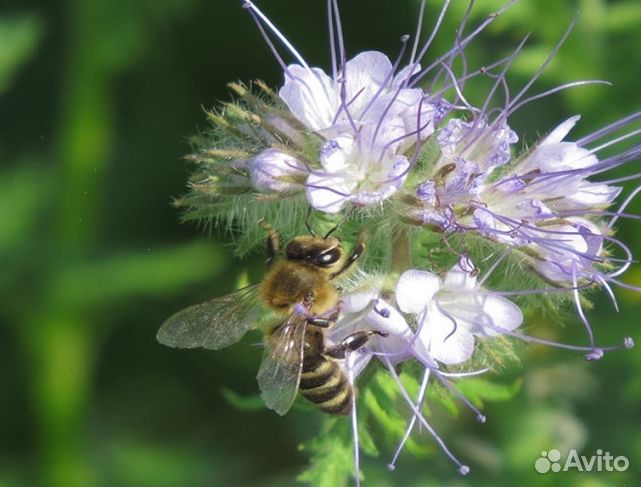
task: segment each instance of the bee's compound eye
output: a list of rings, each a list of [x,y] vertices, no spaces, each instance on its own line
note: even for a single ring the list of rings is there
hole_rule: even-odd
[[[318,265],[324,266],[328,266],[333,264],[337,262],[340,258],[341,253],[339,249],[333,248],[319,255],[316,261]]]

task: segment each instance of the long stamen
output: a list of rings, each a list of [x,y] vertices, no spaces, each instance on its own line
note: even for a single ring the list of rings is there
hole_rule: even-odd
[[[300,54],[289,41],[262,12],[262,11],[255,6],[250,0],[244,0],[243,7],[249,9],[257,15],[264,23],[279,39],[303,67],[307,70],[311,72],[311,69]]]
[[[475,414],[476,418],[479,423],[485,423],[487,419],[485,415],[475,406],[471,402],[467,397],[466,397],[451,384],[445,377],[441,377],[439,371],[434,370],[435,374],[439,380],[449,391],[455,395]]]
[[[586,360],[599,360],[603,355],[603,349],[597,349],[595,345],[594,335],[590,324],[583,310],[578,290],[574,289],[573,293],[576,310],[587,332],[589,338],[591,351],[586,356]],[[576,266],[572,265],[572,278],[573,284],[576,288],[577,283],[576,270]]]
[[[483,113],[477,108],[476,108],[466,99],[461,90],[458,83],[459,83],[455,75],[450,68],[443,62],[442,67],[450,77],[452,81],[452,85],[451,85],[454,89],[458,97],[463,103],[466,109],[473,113]]]
[[[354,456],[354,474],[356,487],[360,487],[360,456],[358,426],[356,400],[356,394],[352,392],[352,403],[351,422],[353,438]],[[348,380],[353,392],[355,383],[353,367],[349,366],[347,367],[348,375]]]
[[[388,465],[389,470],[394,470],[396,467],[396,463],[400,455],[400,454],[409,438],[417,420],[416,415],[413,414],[406,428],[404,435],[395,452],[391,461]],[[419,391],[416,402],[416,408],[420,411],[422,407],[430,375],[430,369],[426,368],[422,378]]]
[[[634,180],[641,179],[641,173],[638,173],[627,176],[616,178],[600,181],[600,183],[608,185],[612,185]],[[636,218],[638,215],[632,215],[628,213],[624,213],[619,216],[626,218]],[[605,212],[606,215],[613,216],[616,212]]]
[[[410,164],[407,170],[403,172],[401,176],[405,176],[413,166],[419,155],[420,151],[420,134],[432,124],[432,120],[428,120],[425,124],[421,124],[422,112],[422,108],[426,98],[424,96],[419,103],[417,114],[417,129],[407,133],[394,139],[393,139],[383,146],[380,152],[378,161],[381,161],[390,147],[408,138],[416,136],[418,141],[415,145],[414,155],[410,161]],[[391,182],[395,179],[390,179],[383,182]]]
[[[490,15],[471,33],[460,42],[460,44],[451,49],[447,52],[439,57],[431,64],[420,72],[412,81],[409,86],[412,87],[418,83],[430,72],[437,66],[440,66],[442,62],[455,52],[459,52],[465,48],[473,39],[489,25],[494,22],[497,18],[518,0],[510,0],[497,11]]]
[[[494,263],[491,266],[484,274],[482,278],[481,278],[479,282],[479,286],[482,286],[491,275],[501,263],[508,255],[509,254],[509,250],[507,250],[502,253],[500,257],[496,259]]]
[[[334,16],[334,20],[336,25],[336,29],[338,44],[338,49],[340,61],[340,69],[343,74],[343,78],[345,76],[346,54],[345,46],[344,42],[342,24],[339,10],[337,0],[332,0],[334,8],[333,10]]]
[[[541,75],[558,52],[575,26],[577,19],[575,17],[570,24],[555,47],[531,78],[521,90],[514,98],[508,108],[508,113],[510,113],[515,104],[522,98],[532,85]]]
[[[632,161],[634,161],[641,157],[641,143],[621,153],[603,160],[587,168],[572,169],[549,172],[543,172],[539,174],[531,174],[527,177],[532,180],[527,185],[531,188],[538,184],[545,184],[554,179],[562,180],[562,178],[571,179],[577,177],[585,177],[587,172],[593,176],[608,171]],[[496,182],[495,187],[510,183],[521,179],[520,175],[514,175]],[[578,161],[591,155],[587,153],[576,160]]]
[[[584,146],[590,143],[614,132],[629,124],[641,119],[641,111],[631,114],[592,133],[575,142],[580,146]]]
[[[407,42],[409,39],[409,35],[403,35],[400,40],[401,40],[401,48],[399,53],[396,59],[390,72],[386,76],[381,85],[377,91],[371,99],[363,110],[360,116],[362,118],[385,90],[392,79],[399,66],[407,46]]]
[[[442,305],[438,296],[435,296],[434,301],[437,308],[444,316],[450,320],[453,325],[452,331],[443,339],[443,344],[451,337],[455,334],[458,328],[458,324],[456,320]]]
[[[586,355],[586,359],[593,360],[593,357],[588,358],[589,355],[595,351],[595,349],[591,347],[571,345],[531,336],[516,332],[510,331],[503,331],[504,334],[522,340],[526,342],[538,344],[566,350],[585,352],[590,352]],[[634,340],[630,337],[625,337],[622,344],[597,348],[596,350],[600,352],[605,352],[617,350],[624,348],[626,349],[630,349],[634,347]]]
[[[433,428],[427,421],[422,414],[416,407],[403,386],[389,358],[384,357],[384,361],[395,382],[396,382],[403,397],[421,424],[425,427],[435,440],[441,449],[445,454],[458,468],[459,473],[466,476],[470,470],[468,466],[461,463],[448,448],[443,440],[436,432]]]
[[[330,44],[331,64],[332,66],[333,80],[336,80],[338,77],[338,71],[336,51],[336,44],[334,28],[333,15],[333,5],[332,0],[327,0],[327,15],[329,35]]]
[[[463,16],[458,28],[456,28],[456,34],[454,42],[454,46],[459,48],[453,51],[446,64],[452,71],[455,60],[459,57],[462,67],[459,77],[459,82],[460,90],[463,91],[465,83],[465,77],[468,71],[468,63],[466,53],[464,49],[461,49],[461,39],[472,11],[474,4],[474,0],[469,0],[468,5]],[[441,69],[435,77],[435,81],[442,75],[443,69]]]
[[[481,113],[485,113],[493,96],[499,85],[505,78],[508,70],[521,52],[525,44],[529,38],[530,34],[528,33],[522,40],[514,51],[507,59],[507,61],[501,71],[498,75],[496,81],[490,90],[481,109]]]
[[[423,46],[420,52],[416,58],[417,62],[420,62],[427,52],[439,30],[445,15],[449,7],[451,0],[446,0],[442,7],[434,27],[429,37]],[[414,60],[414,58],[411,59]]]
[[[635,286],[628,284],[627,284],[616,279],[610,278],[609,280],[614,283],[618,286],[626,289],[638,292],[641,292],[641,287]]]
[[[617,215],[613,217],[610,221],[606,226],[606,230],[609,231],[611,230],[616,222],[619,218],[622,213],[625,209],[631,202],[641,191],[641,184],[631,192],[620,206],[617,211]]]
[[[410,58],[409,65],[413,65],[414,63],[420,39],[424,14],[426,5],[426,0],[421,0],[418,17],[417,26],[415,31],[415,35],[411,53]]]
[[[526,98],[520,102],[514,105],[507,111],[506,116],[510,116],[525,105],[531,102],[548,96],[566,89],[588,85],[601,85],[612,86],[612,83],[604,80],[582,80],[579,81],[567,83]]]
[[[275,46],[266,32],[257,15],[252,9],[249,8],[247,9],[259,30],[259,32],[268,46],[274,56],[276,60],[283,70],[283,71],[287,71],[287,66],[285,62],[279,53]]]
[[[603,277],[599,275],[600,276],[596,276],[596,278],[606,290],[606,291],[609,296],[616,311],[619,312],[619,308],[617,300],[611,287],[608,283]]]

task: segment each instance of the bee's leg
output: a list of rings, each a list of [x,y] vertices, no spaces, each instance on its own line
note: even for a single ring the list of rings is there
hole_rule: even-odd
[[[348,270],[353,264],[362,254],[366,247],[365,240],[366,242],[366,233],[361,233],[355,246],[351,253],[347,258],[339,270],[330,275],[330,279],[334,279]]]
[[[333,325],[339,317],[340,309],[340,304],[337,304],[334,308],[330,308],[329,312],[325,312],[321,315],[314,315],[310,311],[314,301],[314,291],[308,290],[303,299],[302,303],[299,303],[294,306],[294,312],[304,316],[307,320],[307,324],[323,328],[327,328]]]
[[[347,336],[337,345],[325,349],[324,354],[337,359],[344,359],[347,352],[352,352],[364,346],[369,340],[372,335],[377,335],[383,337],[389,336],[387,335],[389,334],[375,330],[359,330]]]
[[[307,324],[323,328],[327,328],[331,326],[334,322],[334,321],[327,318],[308,316],[307,319]]]
[[[266,253],[267,257],[266,262],[267,267],[270,268],[274,261],[276,257],[279,250],[279,239],[278,235],[271,225],[263,221],[259,222],[268,235],[266,241]]]
[[[312,207],[311,205],[308,209],[306,217],[304,222],[305,226],[310,234],[310,235],[315,236],[317,235],[315,233],[311,226]]]

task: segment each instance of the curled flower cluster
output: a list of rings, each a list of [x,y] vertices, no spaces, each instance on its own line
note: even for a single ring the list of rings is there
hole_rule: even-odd
[[[197,169],[191,181],[191,192],[178,203],[188,208],[186,217],[226,224],[240,235],[239,251],[246,251],[259,240],[261,220],[267,220],[287,237],[305,232],[311,212],[319,225],[341,222],[344,240],[354,239],[349,230],[368,229],[371,255],[355,285],[344,284],[339,317],[327,340],[337,343],[357,330],[377,330],[385,336],[374,336],[365,347],[347,356],[345,366],[354,381],[372,360],[378,360],[396,382],[402,397],[412,413],[391,467],[418,421],[465,475],[470,469],[457,460],[421,412],[430,377],[468,405],[482,423],[486,417],[451,384],[452,380],[483,373],[490,369],[466,370],[479,347],[505,337],[586,352],[587,360],[599,360],[607,350],[634,345],[629,337],[616,347],[599,347],[584,308],[586,289],[604,288],[617,306],[612,285],[636,289],[618,279],[633,262],[632,250],[613,234],[618,218],[639,218],[624,211],[641,189],[637,187],[613,210],[622,192],[621,183],[640,175],[596,181],[592,178],[641,158],[640,111],[575,141],[567,140],[579,117],[568,118],[527,150],[517,151],[518,136],[508,123],[509,116],[529,103],[558,91],[600,81],[572,82],[541,93],[529,94],[529,90],[571,31],[570,27],[557,47],[521,91],[511,94],[505,76],[526,40],[509,57],[473,70],[465,56],[465,48],[513,2],[509,2],[468,32],[468,9],[451,49],[439,56],[427,55],[451,2],[445,1],[431,34],[421,43],[420,36],[426,1],[422,1],[416,37],[402,36],[400,52],[393,62],[381,52],[365,51],[347,59],[337,1],[327,0],[330,39],[331,71],[311,66],[253,2],[243,2],[283,71],[284,83],[276,93],[259,80],[249,87],[236,83],[230,85],[239,98],[208,114],[213,124],[212,132],[195,138]],[[517,299],[538,297],[572,303],[589,336],[587,346],[556,343],[516,331],[525,319]],[[396,366],[409,360],[423,369],[418,395],[411,398],[397,375]],[[465,97],[465,84],[478,76],[495,80],[482,106],[474,106]],[[294,64],[285,63],[274,40],[294,58]],[[628,145],[614,155],[599,159],[600,151]],[[522,284],[506,275],[511,268],[523,275]],[[354,439],[359,435],[354,408]],[[454,72],[459,59],[466,69]],[[358,481],[358,444],[355,460]],[[500,92],[503,105],[495,103]]]

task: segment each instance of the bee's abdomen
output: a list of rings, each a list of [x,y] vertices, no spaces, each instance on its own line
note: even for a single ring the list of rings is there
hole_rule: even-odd
[[[300,383],[300,393],[322,410],[330,414],[339,415],[347,415],[351,413],[353,398],[353,391],[343,371],[335,361],[319,354],[305,356]]]

